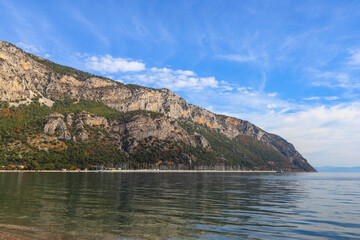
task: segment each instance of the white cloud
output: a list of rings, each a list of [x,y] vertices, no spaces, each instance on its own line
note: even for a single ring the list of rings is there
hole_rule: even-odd
[[[337,100],[340,98],[336,96],[327,96],[329,97],[324,97],[324,99],[330,101]]]
[[[316,96],[312,97],[304,98],[302,99],[308,101],[315,100],[320,100],[320,97]]]
[[[275,104],[268,104],[267,107],[269,109],[273,109],[277,107],[277,105]]]
[[[178,74],[190,76],[195,76],[196,75],[193,71],[185,70],[176,70],[175,72]]]
[[[254,90],[250,87],[238,87],[237,90],[239,93],[250,96],[254,96],[258,94],[257,93],[256,91],[252,91]]]
[[[226,114],[236,116],[240,118],[249,120],[266,130],[279,135],[295,145],[296,148],[312,165],[317,166],[334,165],[332,166],[355,166],[360,165],[360,151],[358,142],[360,137],[360,102],[353,102],[346,104],[339,104],[332,106],[322,106],[300,105],[296,106],[290,111],[277,111],[271,108],[260,112],[242,113],[234,114],[228,113]]]
[[[227,82],[223,81],[220,82],[213,77],[200,77],[192,71],[186,70],[175,70],[168,68],[152,68],[143,74],[137,74],[125,76],[123,77],[126,82],[130,82],[134,83],[143,84],[160,88],[168,88],[172,90],[188,89],[197,90],[201,90],[205,88],[220,88],[223,90],[232,90],[232,87]]]
[[[332,101],[337,100],[340,98],[337,96],[327,96],[323,97],[317,96],[312,96],[314,97],[301,98],[304,100],[309,101],[316,100],[320,100],[325,99],[323,100]]]
[[[104,55],[106,56],[101,56],[97,57],[97,56],[88,57],[86,60],[86,67],[90,70],[91,70],[103,73],[129,72],[133,72],[145,70],[145,64],[137,61],[133,61],[121,58],[115,58],[110,55]]]
[[[276,92],[272,93],[268,93],[268,96],[273,97],[277,96],[278,93]]]

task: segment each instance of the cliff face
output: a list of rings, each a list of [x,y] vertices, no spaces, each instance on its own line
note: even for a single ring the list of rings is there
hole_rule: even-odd
[[[177,122],[188,122],[211,129],[231,139],[235,139],[240,136],[247,136],[265,144],[282,155],[298,168],[304,171],[315,171],[294,147],[284,139],[276,135],[268,133],[247,121],[225,116],[216,115],[200,107],[189,104],[179,96],[166,89],[154,89],[131,85],[125,85],[105,78],[99,77],[70,68],[58,65],[36,56],[27,53],[7,42],[0,42],[0,101],[19,102],[9,103],[15,105],[21,103],[31,102],[34,96],[38,96],[40,102],[51,107],[54,100],[62,100],[66,98],[84,99],[100,101],[108,106],[121,112],[129,112],[139,110],[145,110],[160,113],[163,117],[157,120],[150,119],[143,116],[135,118],[125,126],[107,122],[103,119],[86,120],[85,125],[100,123],[106,130],[115,129],[122,132],[126,129],[129,136],[135,136],[136,141],[150,136],[161,139],[172,138],[192,146],[196,145],[194,138],[187,135],[183,128],[179,126]],[[50,116],[45,131],[51,134],[58,129],[63,130],[66,126],[65,122],[71,117]],[[62,131],[62,136],[66,139],[73,138],[66,131]],[[209,146],[208,140],[202,137],[203,146]],[[86,133],[81,136],[74,136],[86,139]],[[88,115],[85,119],[91,119]],[[116,134],[116,131],[111,134]]]
[[[64,115],[56,112],[48,115],[44,128],[44,134],[57,135],[59,139],[63,139],[77,141],[89,141],[91,137],[101,140],[105,137],[104,132],[112,139],[114,144],[121,150],[125,150],[129,153],[134,153],[134,152],[141,141],[145,139],[152,138],[160,140],[168,140],[174,142],[180,142],[193,147],[199,145],[194,137],[190,136],[186,131],[179,126],[177,122],[163,116],[152,117],[145,114],[137,114],[130,119],[129,121],[125,122],[114,120],[110,121],[101,116],[97,116],[87,111],[82,111],[75,116],[72,114]],[[105,130],[97,135],[92,134],[94,129],[98,129]]]

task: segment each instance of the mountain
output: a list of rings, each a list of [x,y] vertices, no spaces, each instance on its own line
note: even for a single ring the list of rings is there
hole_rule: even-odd
[[[329,166],[326,166],[322,167],[316,167],[317,171],[322,172],[344,172],[342,173],[351,172],[360,172],[360,166],[358,167],[337,167]]]
[[[291,144],[279,136],[268,133],[247,121],[216,114],[200,107],[187,103],[184,99],[167,89],[154,89],[131,84],[126,85],[103,77],[97,76],[58,64],[26,52],[7,42],[0,42],[0,97],[1,105],[0,118],[1,148],[0,163],[20,163],[37,168],[86,167],[96,165],[130,166],[136,168],[159,166],[192,168],[217,167],[295,171],[316,171]]]

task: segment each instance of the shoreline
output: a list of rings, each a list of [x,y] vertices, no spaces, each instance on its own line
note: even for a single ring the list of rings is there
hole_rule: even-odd
[[[61,170],[0,170],[0,173],[14,173],[12,172],[21,173],[75,173],[277,173],[277,171],[255,170],[167,170],[145,169],[140,169],[138,170],[65,170],[67,171]]]

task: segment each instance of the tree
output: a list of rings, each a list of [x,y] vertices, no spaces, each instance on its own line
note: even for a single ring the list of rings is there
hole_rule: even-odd
[[[29,170],[40,170],[40,166],[38,162],[35,160],[29,160],[27,164],[27,165],[26,169]]]

